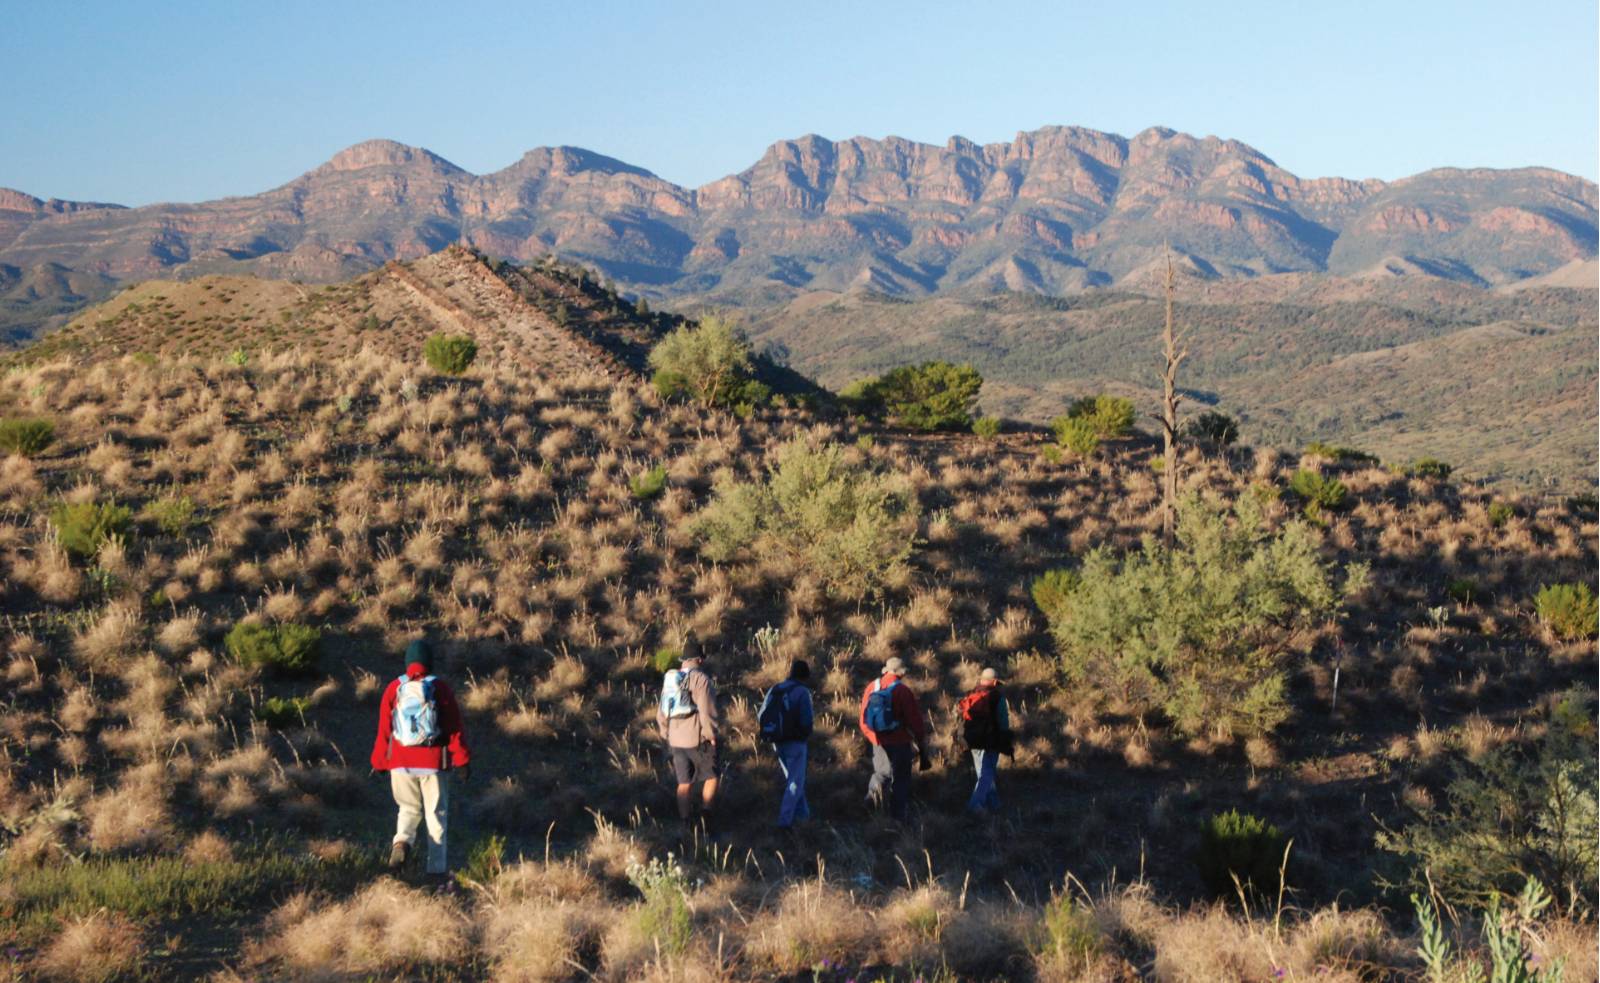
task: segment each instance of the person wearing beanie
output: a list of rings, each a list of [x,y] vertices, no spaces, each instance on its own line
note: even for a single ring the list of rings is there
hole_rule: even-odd
[[[376,771],[387,771],[398,812],[397,826],[389,858],[390,868],[399,868],[409,859],[419,826],[425,822],[427,834],[426,873],[443,879],[448,871],[446,844],[449,789],[446,772],[457,770],[465,781],[470,775],[470,753],[462,727],[460,709],[449,684],[433,675],[434,658],[428,642],[419,639],[410,643],[404,655],[404,672],[387,686],[381,700],[370,766]]]
[[[968,812],[980,816],[998,809],[1000,804],[996,784],[999,759],[1002,754],[1014,754],[1014,737],[1011,727],[1008,703],[999,685],[999,677],[995,669],[986,667],[981,672],[977,687],[960,701],[959,710],[963,725],[964,738],[972,753],[976,776],[976,782],[967,806]]]
[[[860,729],[873,748],[873,771],[866,794],[870,802],[881,803],[885,784],[890,788],[890,814],[896,820],[905,821],[909,815],[913,752],[915,746],[924,772],[931,767],[928,744],[927,725],[914,692],[901,682],[906,670],[905,662],[897,656],[886,661],[881,675],[864,692],[858,721]]]

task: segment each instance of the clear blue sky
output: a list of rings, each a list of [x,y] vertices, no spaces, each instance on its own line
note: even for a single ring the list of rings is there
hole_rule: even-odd
[[[1594,178],[1597,170],[1597,13],[1595,0],[1166,3],[984,2],[634,3],[570,0],[559,4],[358,2],[63,2],[0,0],[0,184],[38,195],[139,204],[253,193],[283,183],[356,141],[381,136],[424,146],[478,174],[503,167],[534,146],[570,144],[612,155],[685,185],[701,184],[750,165],[771,142],[814,132],[833,138],[895,135],[940,143],[954,133],[987,143],[1047,124],[1077,124],[1128,134],[1152,125],[1242,139],[1302,176],[1399,177],[1435,166],[1550,166]]]

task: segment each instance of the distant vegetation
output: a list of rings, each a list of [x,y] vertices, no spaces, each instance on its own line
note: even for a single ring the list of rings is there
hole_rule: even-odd
[[[894,423],[915,429],[931,431],[968,429],[973,425],[972,413],[984,379],[971,365],[957,365],[935,359],[916,365],[901,366],[875,378],[858,381],[845,388],[840,395],[845,404],[861,412],[883,415]]]

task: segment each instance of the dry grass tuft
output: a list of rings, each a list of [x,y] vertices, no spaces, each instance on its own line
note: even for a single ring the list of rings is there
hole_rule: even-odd
[[[783,893],[776,907],[764,912],[752,920],[747,931],[746,955],[764,969],[780,974],[802,972],[826,958],[838,963],[865,961],[870,953],[875,933],[872,920],[848,893],[819,879],[792,884]]]
[[[269,935],[251,953],[253,963],[275,963],[293,971],[375,974],[459,964],[470,957],[470,925],[465,915],[453,902],[384,877],[345,901],[317,902],[308,895],[297,896],[279,908],[268,920]]]
[[[37,959],[34,968],[40,978],[68,983],[108,983],[134,977],[145,960],[145,947],[138,928],[125,917],[115,913],[103,911],[69,921]]]

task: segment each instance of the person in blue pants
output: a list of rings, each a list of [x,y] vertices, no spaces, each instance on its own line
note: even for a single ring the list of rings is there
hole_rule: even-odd
[[[788,678],[768,691],[757,714],[762,736],[773,744],[785,782],[777,823],[778,829],[791,829],[796,821],[810,819],[810,812],[805,792],[809,736],[813,731],[814,717],[811,693],[806,684],[810,677],[810,665],[803,660],[794,660]]]
[[[998,810],[1000,804],[996,784],[999,759],[1002,753],[1012,753],[1014,738],[1010,725],[1008,703],[999,688],[998,673],[992,668],[985,668],[981,673],[978,687],[961,701],[960,708],[967,744],[971,747],[976,774],[976,782],[967,806],[969,812],[980,815]]]

